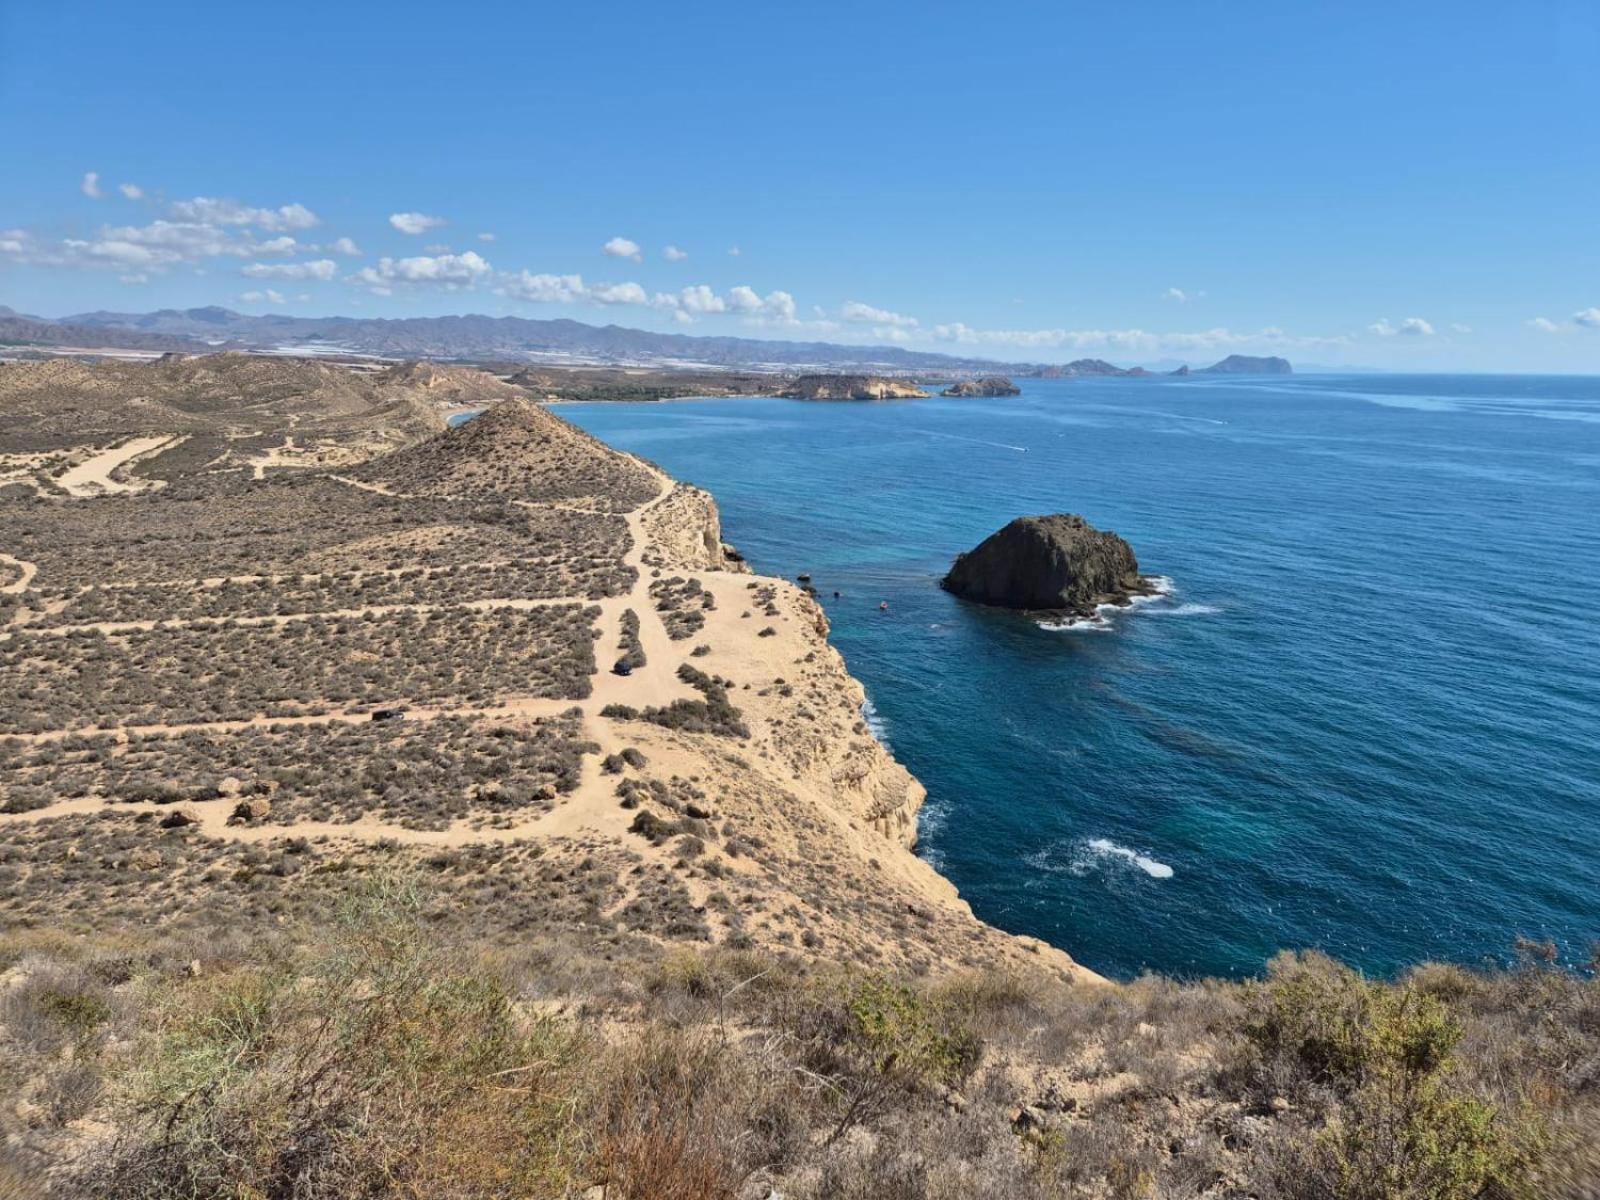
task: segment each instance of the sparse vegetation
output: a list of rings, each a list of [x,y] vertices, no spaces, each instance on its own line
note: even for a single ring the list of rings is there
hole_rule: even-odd
[[[595,666],[592,623],[597,611],[578,604],[552,604],[530,609],[448,609],[336,618],[313,616],[277,624],[207,623],[105,634],[94,630],[20,636],[0,643],[0,692],[12,697],[0,719],[0,732],[27,732],[87,726],[179,724],[320,713],[403,698],[412,702],[449,701],[486,704],[509,693],[574,700],[588,695]]]
[[[623,653],[619,661],[625,663],[632,669],[637,669],[646,665],[647,659],[640,635],[640,620],[636,611],[630,608],[624,611],[621,617],[621,636],[618,648]]]
[[[671,640],[687,640],[705,626],[705,612],[715,609],[715,597],[695,578],[674,577],[654,580],[649,589]]]
[[[567,1197],[595,1187],[628,1200],[781,1194],[798,1198],[1252,1196],[1267,1200],[1458,1200],[1495,1195],[1580,1200],[1599,1182],[1592,1068],[1600,1054],[1598,983],[1534,963],[1490,974],[1426,966],[1391,984],[1366,981],[1317,956],[1283,959],[1262,982],[1068,987],[1041,977],[990,973],[921,981],[732,949],[617,947],[576,932],[504,949],[429,936],[430,898],[407,876],[380,875],[308,938],[290,928],[265,938],[212,940],[195,974],[191,943],[141,940],[118,945],[16,934],[0,945],[0,1035],[11,1050],[0,1070],[17,1101],[4,1153],[14,1173],[51,1161],[58,1193],[155,1199],[222,1195]],[[115,1138],[86,1138],[80,1115],[113,1125]],[[695,942],[695,916],[686,908],[680,941]]]
[[[739,709],[728,698],[728,682],[700,671],[688,664],[682,664],[677,673],[679,678],[699,690],[706,699],[700,700],[677,700],[667,706],[649,706],[642,710],[619,704],[608,705],[600,712],[603,717],[626,720],[642,720],[668,728],[697,733],[712,733],[741,738],[750,736]]]

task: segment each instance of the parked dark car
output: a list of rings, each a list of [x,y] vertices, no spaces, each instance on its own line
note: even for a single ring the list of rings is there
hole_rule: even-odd
[[[371,717],[372,721],[383,722],[402,720],[407,710],[403,707],[392,707],[373,710]]]
[[[633,667],[626,658],[617,660],[612,669],[614,674],[620,676],[628,676],[632,674]]]

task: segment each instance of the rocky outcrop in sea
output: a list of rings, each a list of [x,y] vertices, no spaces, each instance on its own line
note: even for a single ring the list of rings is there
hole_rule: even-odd
[[[873,401],[904,398],[926,398],[929,393],[906,381],[877,376],[816,374],[802,376],[778,395],[785,398],[820,401]]]
[[[1018,610],[1066,614],[1089,619],[1100,604],[1130,604],[1134,597],[1155,593],[1156,585],[1141,574],[1131,546],[1114,532],[1097,530],[1077,513],[1018,517],[966,553],[958,555],[941,585],[953,594],[976,603]]]
[[[984,398],[1021,395],[1021,390],[1007,378],[998,376],[964,380],[954,383],[942,391],[941,395],[947,397],[974,398]]]

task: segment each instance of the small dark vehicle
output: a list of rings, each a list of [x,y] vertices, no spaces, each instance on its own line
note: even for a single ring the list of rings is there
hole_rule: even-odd
[[[626,658],[617,660],[612,669],[613,674],[620,676],[628,676],[632,674],[633,668],[629,661]]]
[[[373,710],[370,718],[376,722],[389,722],[402,720],[407,710],[405,707],[393,707]]]

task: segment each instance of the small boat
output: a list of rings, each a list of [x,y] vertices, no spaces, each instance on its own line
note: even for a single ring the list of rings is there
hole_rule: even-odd
[[[805,584],[809,584],[813,577],[808,573],[802,572],[797,575],[798,582]]]
[[[878,607],[880,611],[889,611],[889,605],[887,601],[881,601]]]

